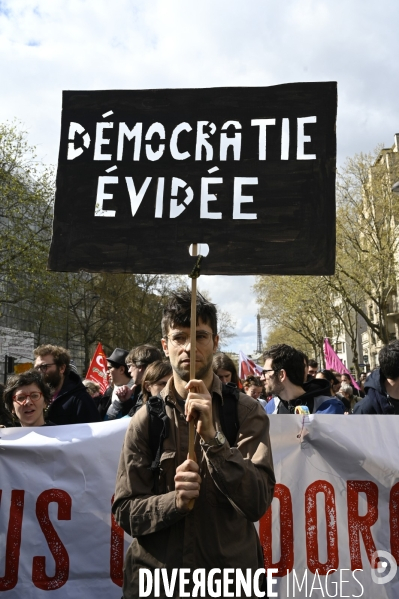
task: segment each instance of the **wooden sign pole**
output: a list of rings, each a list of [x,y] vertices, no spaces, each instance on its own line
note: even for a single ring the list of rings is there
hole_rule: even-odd
[[[194,273],[191,273],[191,308],[190,331],[190,380],[195,379],[196,373],[196,331],[197,311],[196,306],[197,284],[197,278]],[[189,458],[196,461],[194,448],[195,430],[193,419],[189,423]],[[198,244],[192,244],[192,256],[198,256]]]

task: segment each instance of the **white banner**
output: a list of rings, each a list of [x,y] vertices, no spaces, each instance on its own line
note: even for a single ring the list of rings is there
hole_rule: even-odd
[[[305,423],[300,415],[273,415],[270,419],[277,487],[271,511],[260,522],[259,531],[265,555],[265,567],[279,569],[277,583],[273,588],[281,598],[296,597],[363,597],[367,599],[398,599],[399,585],[395,558],[399,563],[399,490],[398,459],[399,419],[383,416],[342,416],[322,415],[307,417]],[[52,597],[66,599],[120,599],[123,556],[129,542],[127,534],[123,543],[121,531],[111,519],[111,505],[120,451],[128,419],[112,422],[28,429],[0,429],[0,589],[6,599],[38,599]],[[370,569],[370,558],[375,551],[387,551],[375,565],[380,569]]]

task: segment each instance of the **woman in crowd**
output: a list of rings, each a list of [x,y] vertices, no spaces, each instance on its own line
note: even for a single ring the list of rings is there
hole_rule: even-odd
[[[50,389],[43,379],[39,371],[34,368],[20,374],[9,376],[4,393],[4,398],[5,404],[8,409],[19,421],[22,427],[45,426],[54,424],[45,420],[44,411],[49,404],[51,397],[51,393]]]
[[[141,385],[142,385],[143,403],[145,403],[150,397],[158,395],[163,389],[172,375],[172,367],[168,361],[155,361],[147,367],[144,373]]]
[[[261,404],[264,409],[266,409],[267,401],[261,398],[261,396],[264,391],[263,387],[262,382],[259,377],[253,375],[249,375],[243,382],[244,393],[250,396],[256,400]]]
[[[235,384],[239,388],[240,384],[237,372],[236,367],[233,361],[230,357],[223,353],[219,353],[214,356],[213,361],[213,370],[214,372],[224,384],[231,383]]]

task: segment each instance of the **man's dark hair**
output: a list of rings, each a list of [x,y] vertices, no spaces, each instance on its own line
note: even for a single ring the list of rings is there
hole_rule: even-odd
[[[13,417],[5,406],[3,396],[5,387],[6,386],[1,383],[0,384],[0,425],[2,425],[6,427],[10,427],[15,425],[15,423]]]
[[[223,353],[219,353],[214,356],[212,365],[213,371],[216,375],[219,369],[225,370],[231,373],[231,382],[238,386],[239,381],[236,367],[233,361],[230,357]]]
[[[387,345],[382,348],[379,353],[379,358],[380,370],[384,377],[388,379],[395,379],[399,377],[399,340],[393,340]]]
[[[165,307],[163,311],[162,326],[162,334],[165,339],[169,331],[173,326],[178,326],[186,328],[190,328],[191,312],[191,291],[187,290],[174,293]],[[196,324],[198,324],[199,320],[211,327],[213,335],[217,335],[217,315],[216,306],[207,300],[199,293],[197,293],[196,302]]]
[[[138,367],[147,366],[152,363],[156,361],[162,361],[163,357],[160,350],[154,346],[148,344],[144,344],[136,347],[132,349],[129,353],[126,358],[126,364],[134,363]]]
[[[308,362],[308,365],[313,368],[318,368],[318,362],[316,360],[312,359],[311,358]]]
[[[278,344],[269,348],[263,355],[264,360],[271,359],[272,361],[272,366],[276,371],[284,369],[290,382],[301,387],[304,382],[305,365],[304,360],[304,353],[286,344]]]
[[[66,349],[60,346],[50,345],[52,344],[46,344],[38,347],[34,350],[34,354],[35,358],[44,356],[50,354],[52,355],[54,362],[58,367],[65,365],[65,376],[69,375],[70,369],[70,361],[71,359],[70,352]]]
[[[337,385],[341,382],[340,381],[337,377],[334,371],[328,369],[324,369],[319,371],[319,373],[321,373],[325,379],[329,381],[331,385]]]
[[[39,371],[35,369],[32,369],[19,374],[12,375],[8,378],[6,387],[4,393],[4,400],[5,404],[11,413],[13,410],[13,397],[16,391],[21,387],[35,384],[39,389],[43,395],[46,406],[49,404],[51,397],[51,391],[49,387],[45,382]]]

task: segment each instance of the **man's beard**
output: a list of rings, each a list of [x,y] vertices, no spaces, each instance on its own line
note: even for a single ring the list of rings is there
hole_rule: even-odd
[[[284,386],[278,379],[276,375],[273,375],[273,378],[270,378],[267,382],[265,386],[266,393],[271,394],[275,395],[273,396],[278,396],[281,391],[283,390]]]
[[[212,366],[213,356],[211,355],[207,363],[203,363],[195,373],[195,378],[202,380],[204,376],[208,374]],[[176,367],[172,365],[173,370],[176,372],[183,381],[188,382],[190,379],[190,371]]]
[[[44,378],[45,382],[49,385],[51,389],[56,389],[59,385],[62,379],[62,374],[61,376],[58,366],[56,370],[56,371],[51,372],[47,373],[46,374]]]

